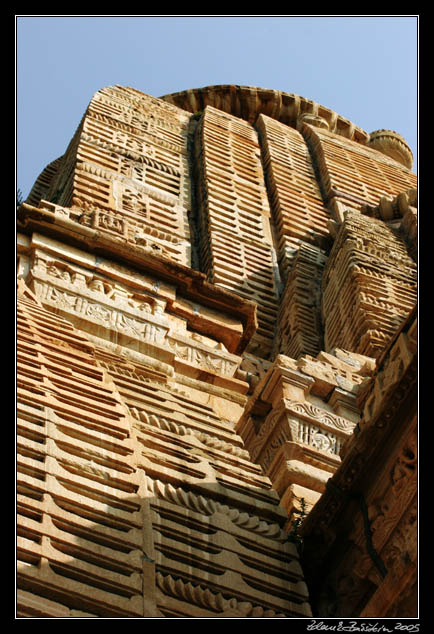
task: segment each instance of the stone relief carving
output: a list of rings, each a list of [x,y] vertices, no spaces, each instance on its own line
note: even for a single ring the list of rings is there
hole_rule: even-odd
[[[124,218],[120,214],[110,213],[102,213],[99,211],[95,211],[93,215],[93,225],[97,228],[103,229],[123,236],[127,236],[128,224]]]
[[[241,458],[248,460],[250,459],[249,453],[245,450],[232,444],[221,440],[216,437],[183,424],[170,420],[166,417],[153,413],[151,414],[141,409],[130,407],[130,413],[135,419],[144,423],[181,436],[188,435],[192,435],[206,446],[220,450]]]
[[[324,451],[339,455],[342,442],[336,435],[325,430],[320,427],[302,422],[303,421],[298,421],[298,430],[297,441],[303,444],[309,445],[321,451]]]
[[[200,494],[189,491],[179,487],[175,487],[169,483],[165,483],[145,476],[148,490],[151,494],[171,502],[185,507],[197,512],[209,515],[216,513],[221,513],[227,516],[234,524],[243,528],[249,531],[256,532],[266,537],[270,537],[282,543],[287,541],[287,535],[277,523],[270,523],[263,520],[258,517],[247,512],[240,512],[240,510],[222,503],[210,497],[206,498]]]
[[[238,612],[239,618],[286,618],[286,615],[270,609],[265,609],[261,606],[256,606],[249,602],[241,601],[235,598],[228,599],[223,597],[222,593],[213,593],[208,588],[204,588],[199,585],[195,585],[179,578],[175,579],[169,575],[165,576],[158,572],[156,576],[156,582],[158,586],[162,591],[185,601],[192,602],[195,604],[218,613],[223,613],[229,610],[231,615]]]
[[[393,571],[393,574],[398,578],[406,573],[410,563],[416,564],[417,558],[417,548],[416,529],[418,516],[416,499],[408,509],[392,535],[382,552],[382,556],[385,562],[387,569]]]
[[[223,352],[206,350],[194,346],[194,341],[190,343],[169,336],[167,339],[168,346],[175,352],[176,357],[191,363],[221,374],[232,376],[235,372],[238,366],[238,360],[230,361]]]
[[[90,271],[80,270],[57,260],[50,259],[40,253],[35,253],[32,276],[35,293],[43,301],[55,307],[108,328],[154,344],[163,345],[174,353],[175,357],[198,367],[226,376],[233,376],[237,370],[240,361],[239,357],[229,354],[222,345],[213,348],[206,344],[201,337],[193,332],[187,336],[173,328],[167,320],[165,313],[166,302],[144,293],[130,290],[125,286],[101,275],[93,275]]]
[[[140,320],[123,312],[102,304],[98,302],[92,301],[80,295],[71,293],[48,284],[36,283],[36,294],[43,301],[53,305],[58,308],[74,313],[79,316],[89,318],[92,322],[103,325],[109,328],[118,330],[127,334],[150,341],[154,343],[161,343],[167,334],[169,328],[162,325],[158,325],[149,321]]]
[[[370,392],[365,402],[364,409],[364,416],[367,421],[374,418],[379,412],[384,399],[403,377],[413,358],[413,353],[412,344],[406,333],[401,333],[391,350],[390,354],[383,367],[378,373],[370,388]],[[385,423],[379,422],[380,425]]]
[[[417,472],[417,439],[416,434],[413,434],[403,448],[395,464],[391,473],[392,491],[394,495],[399,495],[408,488],[408,480],[415,477]]]
[[[291,441],[302,444],[323,452],[339,456],[343,441],[351,432],[355,425],[348,420],[325,411],[307,402],[300,402],[283,399],[283,405],[277,410],[273,410],[262,424],[256,437],[249,447],[250,454],[253,460],[257,460],[261,454],[261,463],[264,468],[268,467],[273,457],[282,444],[287,441]]]
[[[338,430],[349,432],[353,429],[355,425],[346,419],[326,411],[307,402],[289,402],[285,398],[285,405],[291,410],[307,417],[312,418],[325,425]]]
[[[376,498],[369,504],[368,511],[370,528],[374,547],[381,553],[381,557],[384,559],[382,552],[384,547],[388,553],[387,546],[397,526],[406,525],[407,521],[412,517],[417,491],[416,467],[417,463],[417,437],[415,432],[410,435],[394,462],[385,474],[383,487],[379,492]],[[364,578],[372,566],[372,562],[369,556],[365,553],[359,560],[354,570],[359,577]],[[360,544],[364,543],[362,527],[358,525],[354,534],[354,539]],[[415,538],[411,548],[415,547]]]

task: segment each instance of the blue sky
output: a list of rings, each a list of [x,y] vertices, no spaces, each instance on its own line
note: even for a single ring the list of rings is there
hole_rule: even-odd
[[[336,111],[368,132],[382,128],[395,130],[404,137],[412,149],[417,167],[418,65],[418,16],[16,16],[16,82],[17,186],[25,197],[42,169],[50,162],[63,154],[93,94],[102,87],[115,84],[129,86],[156,97],[173,92],[215,84],[235,84],[271,88],[301,95]]]

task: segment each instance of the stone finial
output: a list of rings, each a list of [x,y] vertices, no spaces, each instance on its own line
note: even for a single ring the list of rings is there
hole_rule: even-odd
[[[370,137],[367,145],[379,151],[405,166],[409,169],[411,169],[413,165],[413,155],[411,150],[404,138],[394,131],[390,130],[380,129],[370,133]]]

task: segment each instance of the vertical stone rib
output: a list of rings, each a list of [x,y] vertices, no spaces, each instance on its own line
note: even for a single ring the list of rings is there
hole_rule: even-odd
[[[327,259],[325,254],[319,249],[304,242],[299,247],[291,269],[288,274],[280,302],[275,347],[276,354],[284,354],[294,359],[298,359],[301,355],[310,355],[314,357],[323,349],[323,332],[320,308],[321,290],[321,277]]]
[[[309,151],[303,138],[298,131],[262,114],[258,118],[256,125],[259,132],[263,155],[264,167],[276,237],[280,270],[286,283],[281,297],[274,351],[296,358],[303,354],[317,355],[321,350],[322,338],[321,318],[319,309],[320,279],[326,258],[325,251],[319,247],[325,247],[329,240],[327,223],[330,215],[324,205],[313,167]]]
[[[258,303],[258,331],[252,342],[251,349],[255,349],[260,356],[266,357],[271,352],[277,308],[278,293],[275,272],[274,251],[270,223],[270,211],[260,157],[260,151],[256,133],[251,125],[239,119],[208,106],[205,111],[197,131],[196,142],[196,160],[199,167],[199,195],[201,207],[202,259],[210,280]]]
[[[317,183],[308,149],[302,136],[298,131],[263,115],[259,115],[257,123],[263,150],[264,163],[272,210],[279,242],[279,259],[284,271],[287,267],[285,260],[285,250],[301,240],[319,246],[326,244],[328,235],[327,223],[329,215],[324,205],[319,187]]]

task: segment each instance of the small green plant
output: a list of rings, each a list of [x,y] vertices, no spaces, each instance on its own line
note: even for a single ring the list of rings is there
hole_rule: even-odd
[[[307,506],[304,498],[300,498],[300,503],[301,509],[295,513],[291,523],[291,529],[288,535],[288,539],[299,547],[303,546],[302,545],[302,538],[299,532],[301,525],[302,525],[307,514],[306,510]]]

